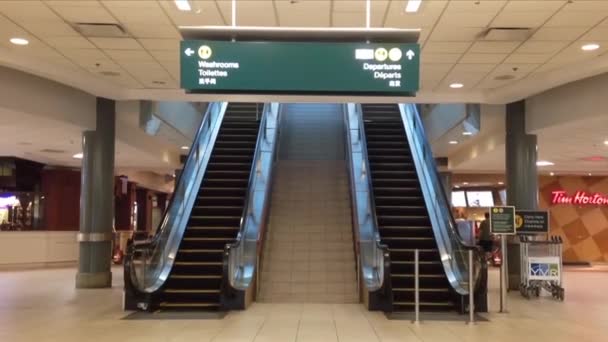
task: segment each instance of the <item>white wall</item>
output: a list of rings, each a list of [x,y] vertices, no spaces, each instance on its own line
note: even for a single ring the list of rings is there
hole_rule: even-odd
[[[57,265],[76,264],[78,257],[77,231],[21,231],[19,232],[0,232],[0,269],[8,269],[51,266]]]

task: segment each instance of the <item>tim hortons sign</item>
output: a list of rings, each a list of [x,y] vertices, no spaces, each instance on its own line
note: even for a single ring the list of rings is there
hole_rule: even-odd
[[[562,190],[552,192],[551,203],[555,205],[561,204],[580,205],[608,205],[608,194],[596,193],[588,193],[584,191],[578,191],[573,195],[569,194]]]

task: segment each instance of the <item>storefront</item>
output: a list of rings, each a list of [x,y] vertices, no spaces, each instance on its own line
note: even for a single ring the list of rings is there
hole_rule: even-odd
[[[560,235],[563,239],[564,257],[565,262],[608,262],[608,177],[600,176],[556,175],[556,176],[539,176],[539,209],[549,211],[550,235]],[[504,184],[500,177],[495,177],[491,184],[487,181],[476,184],[472,181],[476,175],[467,175],[462,177],[455,177],[452,198],[454,217],[473,221],[478,225],[487,209],[493,205],[506,205],[506,192]],[[477,175],[482,180],[486,180],[488,175]]]

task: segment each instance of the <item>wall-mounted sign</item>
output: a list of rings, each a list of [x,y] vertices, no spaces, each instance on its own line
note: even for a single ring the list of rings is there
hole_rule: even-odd
[[[491,207],[489,215],[491,231],[492,234],[512,235],[516,233],[515,224],[515,207],[511,206],[502,206],[498,207]]]
[[[548,233],[549,229],[548,211],[538,211],[516,210],[515,215],[515,220],[516,230],[517,234],[539,234]]]
[[[573,195],[568,194],[566,191],[561,190],[557,191],[553,191],[551,198],[551,204],[557,205],[560,204],[585,205],[608,205],[608,194],[594,193],[588,193],[584,191],[578,191]]]
[[[419,73],[420,53],[418,44],[393,43],[285,42],[244,42],[187,40],[181,42],[180,51],[181,77],[181,87],[192,93],[260,93],[293,94],[325,94],[413,96],[419,87]]]

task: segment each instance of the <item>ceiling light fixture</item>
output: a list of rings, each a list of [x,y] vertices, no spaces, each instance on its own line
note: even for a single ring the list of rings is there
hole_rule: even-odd
[[[554,172],[550,172],[550,176],[554,176],[556,174]]]
[[[175,0],[176,7],[181,11],[191,11],[191,7],[189,1],[187,0]]]
[[[592,173],[588,173],[588,176],[592,176]]]
[[[450,88],[455,89],[459,89],[464,87],[465,86],[461,83],[453,83],[449,85]]]
[[[468,131],[465,131],[461,134],[464,136],[469,136],[473,135],[473,133]]]
[[[470,183],[467,182],[463,182],[463,185],[468,185]]]
[[[83,159],[83,153],[77,153],[73,155],[73,158],[76,159]]]
[[[24,46],[29,44],[29,42],[27,39],[15,37],[16,38],[11,38],[10,41],[12,44]]]
[[[184,150],[188,150],[189,148],[190,147],[183,145],[185,146],[181,146],[181,149]]]
[[[498,185],[504,185],[504,182],[500,181],[499,183],[498,181]]]
[[[584,51],[593,51],[599,49],[600,45],[595,43],[589,43],[591,44],[586,44],[581,46],[581,49]]]
[[[405,12],[408,13],[414,13],[418,12],[422,2],[422,0],[408,0],[406,5]]]
[[[541,160],[542,161],[537,161],[536,164],[538,166],[551,166],[555,165],[554,163],[549,161],[545,161]]]
[[[461,187],[459,185],[455,185],[455,188],[458,189]]]
[[[450,143],[448,144],[454,145],[458,144],[458,141],[453,140],[448,142]]]
[[[603,144],[608,146],[608,140],[605,140],[604,142],[605,143]]]

